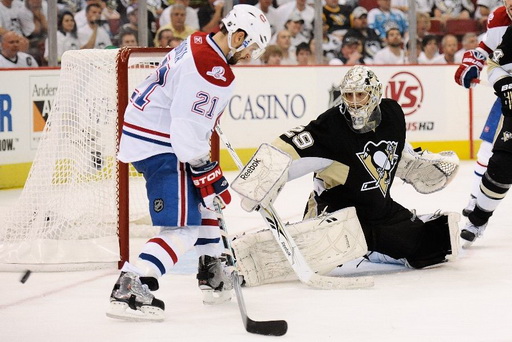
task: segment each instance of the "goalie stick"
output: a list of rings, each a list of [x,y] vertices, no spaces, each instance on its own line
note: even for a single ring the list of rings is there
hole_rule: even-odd
[[[369,276],[359,277],[333,277],[318,275],[310,268],[291,235],[287,232],[284,225],[274,209],[272,204],[264,208],[260,206],[258,210],[277,242],[294,271],[301,282],[311,287],[322,289],[342,289],[363,288],[370,287],[374,285],[373,277]],[[222,131],[219,125],[216,125],[216,131],[229,152],[229,153],[239,169],[243,170],[243,164],[242,162]]]
[[[240,312],[246,331],[251,333],[263,335],[276,336],[283,336],[287,331],[288,326],[286,320],[264,321],[255,321],[248,317],[244,299],[243,296],[240,281],[236,267],[236,261],[233,256],[231,246],[228,238],[228,234],[226,225],[219,200],[215,197],[214,205],[221,232],[224,247],[228,265],[233,266],[234,270],[231,274],[234,288]]]

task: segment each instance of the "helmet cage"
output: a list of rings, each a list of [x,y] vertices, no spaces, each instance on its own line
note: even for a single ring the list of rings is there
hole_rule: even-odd
[[[355,66],[349,70],[342,81],[340,88],[342,101],[351,117],[352,125],[355,130],[361,130],[367,125],[370,117],[373,112],[380,103],[382,96],[382,85],[377,78],[374,72],[368,68],[363,66]]]

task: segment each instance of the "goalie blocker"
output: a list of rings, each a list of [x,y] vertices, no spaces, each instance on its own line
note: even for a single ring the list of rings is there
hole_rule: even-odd
[[[231,184],[232,189],[238,193],[241,197],[241,205],[243,209],[249,212],[253,211],[259,206],[266,207],[273,202],[282,188],[288,180],[288,170],[292,160],[288,154],[271,145],[264,143],[258,149],[246,166],[242,169],[237,177]]]

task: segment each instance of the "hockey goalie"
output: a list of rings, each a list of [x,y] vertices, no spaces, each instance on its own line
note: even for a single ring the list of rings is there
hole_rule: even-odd
[[[339,265],[363,256],[372,262],[400,263],[407,267],[419,269],[443,263],[457,255],[459,247],[459,214],[440,211],[420,216],[391,199],[390,192],[395,176],[410,184],[420,193],[427,194],[444,189],[456,174],[460,162],[453,151],[435,153],[413,149],[406,141],[404,113],[398,103],[391,99],[382,99],[382,86],[373,71],[364,66],[355,66],[348,71],[341,83],[342,104],[331,108],[306,125],[295,128],[284,133],[270,145],[263,144],[232,183],[232,189],[240,195],[242,207],[247,211],[264,208],[274,201],[286,182],[313,172],[314,187],[307,202],[303,221],[286,225],[285,229],[294,239],[313,271],[323,275],[328,274]],[[244,276],[245,286],[252,286],[296,279],[293,271],[269,230],[237,236],[232,243],[240,274]]]

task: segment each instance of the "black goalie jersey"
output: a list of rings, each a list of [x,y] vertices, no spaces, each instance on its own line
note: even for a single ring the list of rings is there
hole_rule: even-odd
[[[308,211],[314,210],[317,214],[326,208],[328,212],[355,205],[360,220],[368,222],[381,219],[395,210],[397,205],[390,197],[390,189],[405,142],[406,130],[404,114],[398,103],[390,99],[383,99],[380,105],[382,120],[376,129],[367,133],[356,133],[349,127],[350,123],[341,112],[340,107],[332,107],[307,125],[296,128],[287,132],[274,142],[275,146],[290,154],[294,160],[309,157],[325,158],[334,161],[329,166],[315,173],[315,190],[308,204]]]

